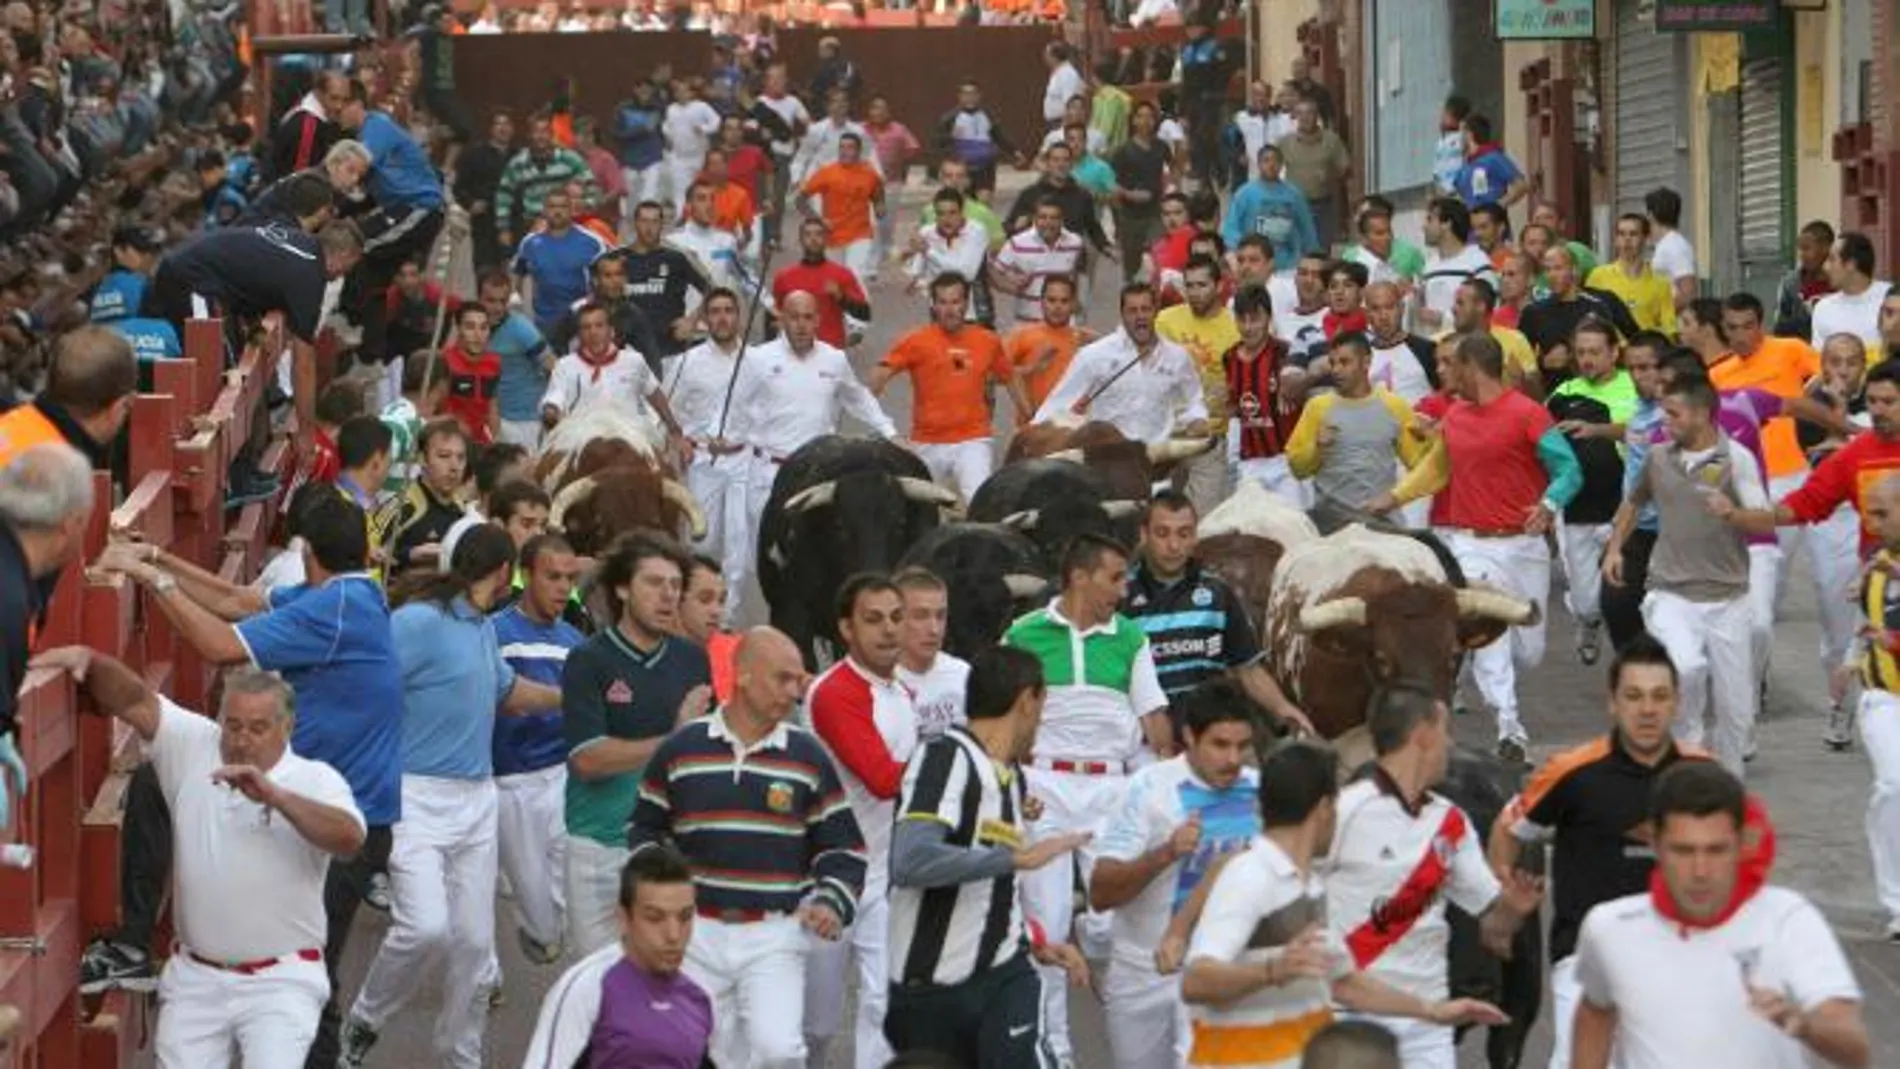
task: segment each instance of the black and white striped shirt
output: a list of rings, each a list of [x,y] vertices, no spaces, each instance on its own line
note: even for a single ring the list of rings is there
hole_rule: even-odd
[[[978,740],[961,726],[953,726],[918,750],[906,770],[898,807],[898,828],[894,838],[889,940],[893,983],[909,988],[955,985],[1012,960],[1027,949],[1026,927],[1018,899],[1013,856],[1024,840],[1022,813],[1025,794],[1021,775],[1015,769],[998,767]],[[905,844],[918,842],[918,832],[927,832],[938,857],[931,866],[910,866]]]

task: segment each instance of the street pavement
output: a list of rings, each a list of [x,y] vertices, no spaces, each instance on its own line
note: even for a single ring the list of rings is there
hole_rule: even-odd
[[[1875,900],[1863,822],[1871,775],[1863,752],[1833,753],[1821,746],[1827,680],[1818,662],[1816,598],[1805,566],[1797,565],[1791,575],[1775,640],[1770,695],[1759,732],[1759,756],[1748,769],[1750,787],[1765,799],[1776,825],[1779,859],[1773,880],[1807,895],[1824,910],[1852,960],[1863,987],[1875,1066],[1900,1065],[1900,944],[1888,944]],[[1605,665],[1585,669],[1574,655],[1571,619],[1562,606],[1562,578],[1553,577],[1548,653],[1542,666],[1520,680],[1522,715],[1533,740],[1532,760],[1585,740],[1605,728]],[[518,951],[511,908],[505,898],[497,904],[497,945],[505,978],[504,1001],[491,1014],[486,1063],[497,1068],[521,1066],[542,997],[559,973],[559,968],[530,966]],[[429,1039],[440,998],[437,979],[421,985],[413,1002],[389,1024],[367,1064],[374,1069],[406,1069],[434,1064]],[[926,321],[925,300],[903,295],[900,275],[889,267],[874,292],[874,320],[855,358],[862,375],[903,331]],[[1077,1069],[1111,1069],[1099,1004],[1084,991],[1071,996]],[[388,924],[385,916],[365,909],[342,967],[345,992],[355,992]],[[1115,268],[1102,265],[1088,310],[1088,324],[1111,330],[1115,319]],[[1485,712],[1459,717],[1454,730],[1464,744],[1486,749],[1495,741],[1495,725]],[[1530,1040],[1523,1065],[1543,1066],[1550,1055],[1548,1008]],[[885,396],[886,407],[902,429],[909,423],[908,381],[900,379]],[[929,194],[914,177],[903,199],[906,224]],[[1460,1069],[1484,1066],[1480,1040],[1469,1036],[1460,1053]],[[828,1069],[850,1067],[848,1039],[835,1044]],[[1011,197],[1026,179],[1006,174],[998,198]],[[764,613],[754,588],[744,614],[763,623]]]

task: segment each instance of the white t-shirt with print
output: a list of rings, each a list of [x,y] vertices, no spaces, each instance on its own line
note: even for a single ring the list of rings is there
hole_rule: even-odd
[[[941,735],[949,726],[966,723],[965,702],[971,668],[968,662],[947,653],[940,652],[927,672],[916,673],[899,663],[896,671],[898,680],[911,690],[919,742]]]

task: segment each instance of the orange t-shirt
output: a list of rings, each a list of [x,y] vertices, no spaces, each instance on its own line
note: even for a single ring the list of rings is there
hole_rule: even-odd
[[[819,169],[806,180],[802,190],[803,195],[820,197],[822,214],[829,229],[829,246],[835,249],[873,236],[872,207],[883,181],[868,163],[845,164],[834,162]]]
[[[1053,327],[1041,322],[1024,323],[1011,332],[1006,343],[1007,354],[1013,367],[1019,370],[1025,370],[1035,365],[1046,347],[1054,347],[1054,355],[1047,367],[1040,371],[1028,374],[1025,380],[1025,387],[1031,403],[1039,408],[1067,370],[1082,341],[1080,330],[1072,324],[1061,327]]]
[[[1765,337],[1757,351],[1745,358],[1729,354],[1709,368],[1710,382],[1720,390],[1754,388],[1786,399],[1802,397],[1807,382],[1820,372],[1820,357],[1811,347],[1798,339],[1782,337]],[[1807,457],[1799,445],[1792,417],[1780,416],[1768,421],[1762,428],[1762,446],[1768,477],[1772,479],[1803,472],[1808,469]]]
[[[990,437],[993,432],[993,420],[986,387],[990,377],[1004,378],[1009,366],[1000,341],[990,330],[970,323],[952,336],[933,322],[900,338],[881,363],[886,368],[911,374],[913,396],[912,441],[927,444],[949,444]]]
[[[754,221],[756,212],[752,195],[743,185],[735,182],[728,182],[715,189],[713,205],[713,227],[737,235],[751,226]]]

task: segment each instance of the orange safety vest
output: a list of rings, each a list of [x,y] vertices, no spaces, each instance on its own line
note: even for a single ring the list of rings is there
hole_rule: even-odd
[[[55,424],[35,405],[24,404],[0,416],[0,469],[8,466],[17,455],[32,447],[49,443],[64,443],[66,439]]]
[[[720,705],[730,700],[736,678],[736,652],[741,638],[737,633],[720,631],[709,635],[706,647],[715,699]]]

